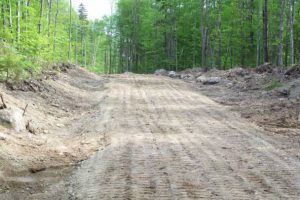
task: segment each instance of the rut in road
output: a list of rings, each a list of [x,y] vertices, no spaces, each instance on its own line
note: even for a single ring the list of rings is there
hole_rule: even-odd
[[[300,162],[278,147],[280,142],[269,137],[259,128],[240,118],[238,114],[230,112],[227,108],[194,91],[186,84],[178,80],[152,76],[128,74],[124,75],[114,76],[109,84],[108,97],[106,103],[102,105],[103,112],[99,118],[105,126],[105,132],[107,147],[88,160],[83,162],[81,167],[69,178],[69,192],[74,199],[201,199],[300,199]]]

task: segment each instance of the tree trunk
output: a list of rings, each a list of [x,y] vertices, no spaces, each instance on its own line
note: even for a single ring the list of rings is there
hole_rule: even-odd
[[[280,17],[279,34],[279,41],[278,58],[278,65],[279,67],[283,67],[283,39],[284,23],[284,18],[285,4],[285,0],[281,0],[280,3],[281,4],[280,7],[281,7],[280,12]]]
[[[257,20],[257,34],[256,49],[256,64],[258,67],[261,61],[261,29],[260,25],[259,20]],[[258,5],[257,14],[257,19],[261,19],[260,18],[261,14],[261,7],[262,6]]]
[[[268,47],[268,0],[264,0],[264,5],[263,16],[264,32],[263,30],[264,49],[264,61],[265,63],[269,62]]]
[[[9,14],[9,25],[11,33],[13,33],[13,24],[12,13],[12,9],[11,0],[8,0],[8,4]]]
[[[52,13],[52,0],[48,0],[48,34],[49,48],[50,46],[50,41],[51,43],[50,38],[51,34],[50,36],[51,32],[51,19],[52,15],[51,17]]]
[[[26,0],[28,1],[24,1],[25,11],[23,15],[23,16],[25,23],[24,22],[25,27],[24,28],[26,32],[28,28],[28,24],[29,12],[30,0]]]
[[[56,48],[56,41],[57,29],[57,25],[59,10],[59,0],[56,0],[56,12],[54,22],[54,29],[53,44],[53,52],[55,52]]]
[[[290,17],[289,21],[290,31],[290,65],[294,65],[295,60],[294,57],[294,23],[295,15],[294,8],[295,0],[290,0],[289,3],[289,7]]]
[[[44,0],[40,0],[40,13],[38,27],[38,33],[40,34],[42,30],[42,24],[43,10],[44,5],[42,4],[44,4]]]
[[[16,22],[16,39],[18,45],[20,41],[21,28],[20,26],[21,14],[21,0],[17,0],[16,5],[16,17],[17,15]]]
[[[68,55],[68,61],[71,62],[71,39],[72,35],[71,37],[72,31],[72,0],[69,0],[69,40]]]
[[[3,31],[5,32],[7,27],[6,18],[6,8],[5,1],[2,1],[1,7],[2,19]]]
[[[223,1],[219,0],[218,1],[218,20],[217,24],[218,38],[218,55],[217,62],[217,66],[220,70],[222,67],[222,33],[221,29],[222,23],[222,15],[221,17],[222,11],[222,7],[221,2]]]
[[[205,9],[204,0],[201,0],[201,41],[202,39],[201,46],[201,63],[202,67],[205,67],[205,60],[206,44],[205,23]]]

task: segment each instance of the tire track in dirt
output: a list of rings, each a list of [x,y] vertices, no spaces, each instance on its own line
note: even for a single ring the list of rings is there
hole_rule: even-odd
[[[182,82],[154,76],[136,75],[115,75],[108,86],[109,96],[102,108],[109,111],[103,116],[99,116],[99,120],[106,123],[105,133],[110,140],[110,145],[82,164],[68,180],[69,189],[72,199],[214,199],[300,199],[300,178],[299,160],[295,160],[282,150],[276,148],[280,141],[274,141],[253,125],[241,119],[235,114],[204,96],[195,92]]]
[[[264,185],[263,182],[271,184],[265,184],[266,189],[276,189],[272,192],[276,194],[277,190],[284,189],[281,193],[277,193],[277,197],[284,196],[281,198],[286,198],[290,197],[283,194],[288,191],[293,195],[293,191],[297,191],[298,184],[296,186],[291,183],[291,180],[293,180],[293,174],[299,172],[299,168],[296,167],[300,164],[298,162],[293,162],[286,164],[285,161],[287,159],[277,159],[279,158],[278,154],[273,154],[273,152],[264,151],[264,154],[258,155],[254,155],[254,158],[261,158],[256,160],[267,162],[267,166],[272,166],[273,163],[286,169],[278,171],[266,170],[266,172],[270,172],[266,175],[262,174],[257,175],[258,183]],[[255,142],[259,143],[259,142],[268,149],[275,150],[271,145],[262,139],[256,137],[257,133],[252,131],[251,125],[248,128],[249,132],[245,131],[238,125],[233,126],[228,123],[230,122],[222,120],[223,124],[226,122],[225,125],[232,129],[239,130],[240,135],[245,135],[249,136],[246,141],[255,141],[249,146],[254,146]],[[208,112],[214,109],[209,110],[205,108],[203,113],[210,113],[205,117],[205,121],[213,116],[213,114],[219,113],[221,112],[212,113]],[[211,144],[208,146],[215,146],[222,143],[226,138],[222,138],[222,140],[215,142],[207,141]],[[207,126],[203,126],[201,130],[205,129],[207,132]],[[191,115],[192,112],[189,112],[190,118],[195,119]],[[299,191],[298,193],[294,193],[295,197],[299,196]],[[218,123],[218,127],[222,127],[222,123]],[[221,138],[216,138],[212,141],[216,141]],[[223,116],[223,119],[227,119],[229,117]],[[279,185],[283,183],[287,185]],[[274,184],[275,183],[278,185],[274,186]],[[256,131],[260,131],[257,128]],[[257,151],[262,153],[263,151]],[[228,154],[232,156],[232,153]],[[281,174],[283,176],[277,176]],[[273,175],[276,175],[273,179]],[[233,120],[233,125],[235,122]],[[221,150],[217,152],[222,152]],[[223,155],[223,157],[227,155]],[[183,95],[187,96],[186,94]],[[220,120],[215,120],[218,121]],[[272,179],[274,180],[269,180]]]

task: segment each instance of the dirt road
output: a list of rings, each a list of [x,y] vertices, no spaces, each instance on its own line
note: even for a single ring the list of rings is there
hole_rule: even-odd
[[[102,134],[106,134],[107,147],[85,162],[70,178],[69,192],[76,199],[217,199],[300,199],[300,161],[287,154],[281,147],[279,141],[274,141],[265,134],[258,128],[241,119],[237,114],[229,112],[226,108],[213,102],[208,98],[191,90],[185,83],[164,78],[151,76],[123,75],[112,78],[109,87],[109,92],[102,116],[101,123],[105,122],[106,128]]]
[[[103,199],[205,199],[300,199],[300,148],[287,152],[283,144],[256,126],[240,118],[239,114],[230,112],[227,108],[214,102],[208,98],[191,89],[189,85],[179,80],[173,80],[168,78],[145,75],[124,74],[110,77],[110,82],[106,84],[107,99],[100,104],[101,112],[95,118],[103,128],[98,132],[104,136],[105,146],[89,159],[83,162],[72,174],[58,186],[60,192],[46,192],[42,195],[31,196],[31,199],[76,199],[81,200],[92,199],[96,200]]]

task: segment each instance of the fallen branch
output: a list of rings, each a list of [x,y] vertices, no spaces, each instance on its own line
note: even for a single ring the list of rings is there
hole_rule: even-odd
[[[26,111],[28,107],[28,104],[27,104],[24,109],[23,116],[25,116]]]
[[[7,107],[7,106],[4,101],[3,94],[0,93],[0,97],[2,102],[2,106],[0,106],[0,109],[6,109]]]

